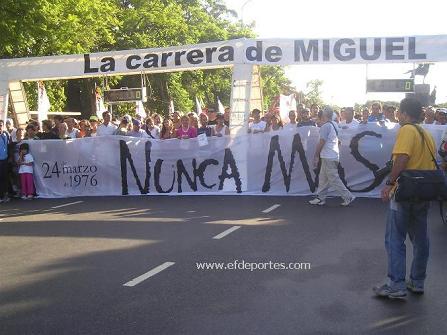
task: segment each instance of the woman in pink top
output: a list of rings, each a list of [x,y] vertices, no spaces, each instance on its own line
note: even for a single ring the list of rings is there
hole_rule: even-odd
[[[181,119],[181,126],[176,130],[176,134],[178,139],[185,139],[197,137],[197,129],[189,125],[189,120],[188,116],[182,116]]]

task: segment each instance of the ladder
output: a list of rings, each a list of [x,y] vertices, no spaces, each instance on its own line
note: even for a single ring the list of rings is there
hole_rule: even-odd
[[[26,96],[25,90],[22,81],[18,81],[16,82],[9,82],[9,93],[10,101],[12,108],[12,114],[15,124],[19,127],[25,128],[27,124],[31,117],[27,101]]]

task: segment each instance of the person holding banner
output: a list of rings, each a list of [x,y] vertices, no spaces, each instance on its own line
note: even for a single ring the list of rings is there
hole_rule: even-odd
[[[53,126],[53,122],[50,120],[43,120],[42,123],[42,132],[38,132],[37,136],[40,140],[55,139],[60,139],[58,135],[56,135],[53,131],[54,127]]]
[[[176,134],[177,138],[180,139],[187,139],[197,137],[197,129],[193,127],[190,126],[189,117],[185,115],[181,117],[181,124],[180,128],[177,129]]]
[[[382,105],[381,103],[376,101],[377,102],[373,102],[371,106],[371,112],[368,118],[368,122],[383,122],[385,121],[385,117],[382,110]]]
[[[334,112],[332,108],[327,105],[321,113],[323,123],[320,129],[320,140],[317,145],[314,157],[314,167],[317,168],[321,162],[321,167],[319,175],[319,184],[316,197],[308,202],[313,205],[325,205],[328,192],[331,187],[343,198],[342,206],[348,206],[356,199],[346,187],[341,180],[338,173],[339,159],[339,143],[337,125],[333,122]]]
[[[164,140],[174,138],[176,138],[175,133],[175,129],[172,121],[171,121],[168,117],[163,120],[162,127],[160,133],[160,139]]]
[[[288,122],[285,126],[284,124],[284,129],[292,130],[296,130],[297,126],[297,121],[296,123],[297,115],[295,110],[290,110],[288,114],[289,120],[289,124]]]
[[[145,125],[144,124],[143,128],[146,132],[149,137],[153,139],[159,139],[160,137],[160,131],[159,127],[155,126],[153,120],[154,119],[150,116],[146,118]]]
[[[310,126],[316,126],[316,123],[312,120],[310,116],[311,114],[310,110],[307,108],[305,108],[301,110],[300,115],[300,120],[298,124],[297,123],[297,127]]]
[[[217,122],[216,126],[212,128],[212,136],[222,137],[222,136],[231,134],[229,128],[225,125],[224,121],[225,123],[224,115],[218,112],[216,120]]]
[[[204,134],[208,137],[212,136],[212,127],[209,127],[208,124],[208,118],[206,114],[205,113],[201,113],[199,117],[200,121],[200,125],[201,125],[198,129],[198,135]]]
[[[339,122],[339,127],[342,129],[354,129],[358,127],[359,123],[354,117],[354,108],[352,107],[345,107],[347,108],[343,108],[341,112],[342,120],[343,121]]]
[[[179,128],[181,124],[180,119],[180,113],[178,111],[174,111],[172,114],[172,121],[174,129],[178,129]],[[155,115],[159,115],[157,114],[155,114],[154,117],[154,124],[156,124],[155,121]]]
[[[103,122],[102,124],[98,126],[96,133],[97,136],[100,136],[113,135],[117,129],[117,126],[112,123],[111,122],[111,113],[107,111],[106,111],[102,113]]]
[[[261,120],[261,112],[260,110],[255,108],[252,112],[253,121],[249,123],[248,129],[248,133],[256,134],[257,133],[262,133],[265,131],[267,123],[266,122]]]
[[[141,123],[139,120],[135,119],[133,119],[132,122],[132,130],[128,131],[126,135],[128,136],[142,138],[150,138],[150,137],[146,132],[145,130],[141,129]]]
[[[99,122],[99,118],[95,115],[91,115],[93,116],[90,116],[89,120],[91,128],[90,138],[91,137],[97,136],[97,130]]]

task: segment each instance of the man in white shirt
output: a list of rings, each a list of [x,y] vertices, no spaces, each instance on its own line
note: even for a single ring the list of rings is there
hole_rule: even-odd
[[[137,119],[133,119],[132,122],[133,127],[131,131],[128,131],[127,136],[143,138],[149,138],[149,135],[147,134],[145,130],[141,129],[141,122],[138,120]]]
[[[342,117],[342,121],[338,124],[339,128],[344,129],[357,128],[359,124],[359,120],[354,119],[354,109],[351,107],[347,107],[342,109],[341,115]]]
[[[314,165],[315,169],[321,162],[321,167],[319,175],[319,184],[316,198],[308,202],[313,205],[324,205],[329,189],[332,188],[344,199],[342,206],[348,206],[355,198],[352,194],[346,187],[341,180],[338,173],[339,157],[339,143],[337,125],[332,121],[334,113],[332,107],[326,106],[322,113],[322,118],[323,124],[320,129],[320,140],[316,148],[314,159]]]
[[[111,116],[110,112],[106,111],[102,113],[103,121],[103,122],[97,129],[96,136],[97,136],[115,135],[114,134],[117,128],[117,126],[111,123]]]
[[[252,133],[254,134],[259,133],[263,133],[265,130],[266,126],[266,122],[261,120],[261,111],[258,109],[253,109],[252,113],[253,121],[254,122],[249,123],[248,133]]]
[[[297,114],[295,110],[291,110],[290,112],[289,110],[289,118],[290,122],[283,126],[284,129],[295,130],[297,129],[297,123],[296,118],[297,120]]]
[[[13,120],[11,119],[6,119],[5,125],[7,130],[11,137],[11,141],[13,142],[17,142],[17,139],[16,134],[17,130],[14,126],[13,124]]]
[[[423,124],[434,124],[435,122],[435,109],[431,106],[430,106],[425,109],[424,114],[425,118]]]

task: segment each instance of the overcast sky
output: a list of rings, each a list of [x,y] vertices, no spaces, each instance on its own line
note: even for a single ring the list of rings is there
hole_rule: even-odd
[[[447,34],[446,1],[437,0],[411,1],[395,0],[353,1],[343,0],[331,1],[311,0],[307,1],[279,0],[272,1],[254,0],[226,0],[228,7],[237,11],[245,23],[255,22],[255,30],[260,38],[327,38],[350,37],[375,37]],[[366,65],[301,65],[286,67],[286,74],[299,90],[305,90],[307,82],[313,79],[324,80],[323,95],[326,101],[341,106],[347,106],[373,99],[390,100],[399,100],[405,96],[398,94],[365,94],[366,72]],[[425,82],[437,87],[437,103],[447,101],[447,63],[438,63],[432,67]],[[391,65],[368,65],[368,78],[409,78],[403,73],[412,68],[412,64],[395,64]]]

